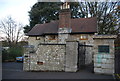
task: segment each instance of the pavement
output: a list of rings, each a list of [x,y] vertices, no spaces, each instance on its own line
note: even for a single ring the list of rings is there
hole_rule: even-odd
[[[105,80],[109,79],[113,79],[113,76],[111,75],[105,75],[92,73],[90,70],[84,69],[83,69],[78,72],[72,73],[74,72],[27,72],[23,71],[23,63],[11,62],[5,62],[3,63],[2,64],[2,79],[107,79]]]

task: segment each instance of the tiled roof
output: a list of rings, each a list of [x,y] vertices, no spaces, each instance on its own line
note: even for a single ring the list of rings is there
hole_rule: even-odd
[[[93,33],[97,32],[97,21],[96,17],[92,17],[94,18],[81,18],[71,19],[71,23],[72,33],[88,33],[93,32]],[[41,24],[37,24],[30,30],[32,31],[29,31],[27,35],[30,36],[38,35],[42,35],[47,33],[51,33],[49,34],[54,33],[58,33],[59,21],[60,20],[56,21],[53,21],[49,23]]]

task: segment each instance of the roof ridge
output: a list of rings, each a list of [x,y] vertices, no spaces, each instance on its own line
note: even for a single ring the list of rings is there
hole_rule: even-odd
[[[75,18],[73,19],[73,18],[70,20],[80,19],[93,19],[98,17],[89,17],[87,18]]]
[[[56,20],[51,22],[41,24],[41,23],[34,25],[36,26],[37,25],[41,25],[53,23],[58,22],[60,20]]]

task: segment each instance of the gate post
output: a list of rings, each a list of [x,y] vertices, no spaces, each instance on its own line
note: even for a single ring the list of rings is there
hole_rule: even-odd
[[[114,56],[115,50],[114,45],[114,41],[117,36],[115,35],[96,35],[93,37],[94,41],[94,71],[95,73],[104,74],[114,74],[115,70],[114,64],[115,54]]]
[[[65,72],[76,72],[77,70],[78,54],[78,42],[76,41],[67,41],[66,44],[66,51],[65,64]]]
[[[23,46],[24,48],[24,55],[23,66],[23,70],[26,71],[30,71],[30,52],[33,52],[34,50],[34,46],[32,45],[26,45],[28,46]]]

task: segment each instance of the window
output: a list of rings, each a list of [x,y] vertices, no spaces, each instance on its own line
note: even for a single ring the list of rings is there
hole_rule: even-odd
[[[109,53],[109,45],[99,45],[98,48],[98,53]]]
[[[50,40],[55,40],[55,35],[51,35],[49,39]]]
[[[80,40],[88,40],[88,36],[86,35],[80,35]]]
[[[36,40],[40,40],[40,37],[36,36]]]

